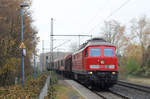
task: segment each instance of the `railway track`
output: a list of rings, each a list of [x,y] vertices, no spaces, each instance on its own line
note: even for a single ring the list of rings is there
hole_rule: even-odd
[[[144,86],[136,84],[123,81],[118,81],[118,82],[115,87],[114,88],[116,87],[116,86],[120,86],[121,88],[118,87],[119,90],[112,90],[113,88],[110,88],[110,90],[106,91],[92,91],[99,96],[104,99],[150,99],[150,87],[146,86]],[[124,92],[125,90],[125,94]]]
[[[94,93],[98,96],[99,96],[100,99],[131,99],[125,96],[127,95],[123,95],[113,91],[109,90],[110,89],[104,90],[100,89],[97,87],[98,88],[94,87],[92,88],[91,86],[87,86],[83,84],[79,83],[81,82],[75,81],[78,83],[90,90],[90,91]]]
[[[117,93],[113,92],[109,90],[110,91],[100,91],[102,92],[97,91],[93,92],[102,98],[105,99],[131,99],[127,97]]]
[[[89,86],[87,86],[83,84],[80,83],[82,82],[77,82],[76,80],[76,82],[90,90],[90,91],[94,93],[98,96],[99,96],[100,99],[150,99],[150,87],[139,85],[136,84],[123,81],[118,81],[118,83],[111,88],[108,89],[110,90],[99,90],[99,88],[96,88],[96,89]]]
[[[84,86],[88,89],[92,91],[94,93],[100,97],[100,99],[131,99],[125,95],[121,93],[116,92],[109,89],[101,89],[98,87],[92,87],[94,88],[86,86],[82,84]],[[81,83],[80,82],[80,84],[81,84]]]
[[[146,86],[144,86],[136,84],[123,81],[117,81],[119,82],[115,85],[113,86],[115,87],[110,88],[111,91],[115,93],[117,93],[123,96],[129,97],[129,99],[150,99],[150,87]]]
[[[150,93],[150,87],[136,84],[123,81],[118,81],[117,85],[123,86],[137,90],[144,92]]]

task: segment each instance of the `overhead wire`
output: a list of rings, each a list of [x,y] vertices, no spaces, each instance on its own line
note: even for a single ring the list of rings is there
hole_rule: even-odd
[[[120,7],[116,9],[108,16],[107,16],[105,20],[106,20],[112,16],[114,15],[112,14],[115,14],[117,12],[127,4],[128,4],[130,0],[126,0],[124,3],[119,6]]]
[[[102,16],[98,14],[94,16],[87,24],[90,24],[92,20],[93,20],[97,17],[101,17]],[[104,9],[99,8],[98,11],[99,12]],[[106,4],[104,6],[108,5],[108,2],[106,2]]]
[[[128,4],[129,2],[130,1],[132,0],[127,0],[125,2],[120,5],[120,6],[107,16],[104,20],[105,21],[109,18],[111,17],[122,8]],[[92,30],[93,31],[97,26],[101,24],[100,22],[92,28],[89,32],[90,34]]]
[[[93,23],[91,22],[97,18],[97,17],[101,17],[101,15],[97,14],[95,16],[90,19],[87,23],[88,24]],[[97,12],[98,10],[98,12],[102,10],[104,10],[104,8],[102,9],[103,8],[98,8]],[[105,1],[104,7],[108,5],[108,0],[106,3]],[[84,40],[88,40],[86,39],[88,38],[84,39]],[[92,35],[92,34],[91,33],[91,35]]]

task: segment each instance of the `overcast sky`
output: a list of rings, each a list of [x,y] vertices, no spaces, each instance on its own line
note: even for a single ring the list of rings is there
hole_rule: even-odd
[[[96,36],[100,35],[100,28],[103,24],[104,21],[114,19],[121,22],[121,23],[126,24],[133,18],[137,18],[143,15],[147,15],[149,18],[150,12],[150,8],[149,3],[150,5],[150,0],[33,0],[33,4],[31,8],[34,21],[33,25],[37,28],[38,32],[38,36],[40,37],[39,48],[41,53],[42,46],[42,42],[40,41],[44,40],[44,46],[46,50],[44,51],[48,51],[49,47],[50,24],[51,18],[54,18],[54,34],[67,34],[81,34],[92,35]],[[72,38],[68,37],[70,38],[60,38],[63,39],[68,39],[68,44],[64,45],[66,47],[61,47],[58,49],[62,50],[66,48],[69,44],[70,42],[74,42],[78,40],[78,38],[76,37]],[[62,40],[58,40],[54,42],[54,46],[57,46],[66,41]],[[126,1],[126,5],[121,8],[120,10],[116,11],[116,9],[120,7]],[[81,43],[86,39],[88,39],[88,37],[81,37]],[[107,17],[112,13],[114,14],[111,17]],[[57,39],[61,39],[59,38],[54,38]],[[114,13],[112,12],[117,11]]]

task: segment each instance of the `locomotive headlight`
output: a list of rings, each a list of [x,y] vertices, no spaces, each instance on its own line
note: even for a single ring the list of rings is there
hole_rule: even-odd
[[[113,75],[117,74],[115,73],[117,72],[112,72]]]
[[[93,74],[93,72],[88,72],[89,74]]]

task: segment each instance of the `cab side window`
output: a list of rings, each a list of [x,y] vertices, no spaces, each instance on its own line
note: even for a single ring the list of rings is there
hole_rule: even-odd
[[[85,53],[85,57],[89,56],[88,55],[88,52],[86,48]]]

